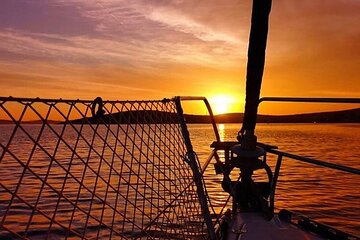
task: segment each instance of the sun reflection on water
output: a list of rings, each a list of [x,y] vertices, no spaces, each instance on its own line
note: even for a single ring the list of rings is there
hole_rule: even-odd
[[[226,140],[225,139],[225,124],[218,124],[218,129],[221,142],[222,141]]]

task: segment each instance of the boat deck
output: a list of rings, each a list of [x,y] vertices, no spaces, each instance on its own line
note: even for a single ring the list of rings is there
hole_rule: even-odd
[[[265,219],[262,213],[246,212],[241,212],[236,214],[235,219],[231,226],[228,228],[227,239],[230,240],[252,240],[256,239],[269,240],[286,240],[290,239],[295,240],[318,240],[323,239],[312,233],[304,231],[300,229],[296,226],[284,221],[280,220],[276,214],[272,220],[268,221]]]

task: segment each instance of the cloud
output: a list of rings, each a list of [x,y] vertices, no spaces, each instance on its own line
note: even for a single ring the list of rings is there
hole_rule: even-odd
[[[8,52],[29,57],[33,56],[36,59],[68,62],[88,64],[115,63],[129,67],[146,69],[157,64],[168,63],[182,63],[202,65],[212,65],[216,66],[230,64],[234,63],[230,57],[224,57],[233,50],[231,48],[215,46],[190,45],[183,43],[164,42],[133,40],[129,42],[103,38],[90,38],[86,36],[67,36],[52,34],[22,32],[11,29],[0,32],[0,38],[2,42],[0,46],[0,50],[4,52]],[[221,56],[225,58],[221,63],[217,60]]]
[[[27,59],[84,64],[105,64],[109,63],[118,64],[125,67],[147,70],[155,70],[160,66],[173,63],[217,67],[223,68],[237,65],[241,59],[244,60],[246,49],[245,43],[240,47],[240,38],[216,27],[207,24],[184,12],[190,8],[188,4],[183,5],[182,1],[148,1],[136,0],[132,1],[94,0],[74,0],[24,1],[22,8],[12,1],[4,0],[4,7],[1,11],[8,14],[17,10],[21,9],[18,15],[14,13],[0,24],[0,38],[2,42],[0,50],[6,60],[20,60]]]
[[[0,12],[0,72],[5,73],[0,76],[1,85],[6,85],[11,92],[11,83],[5,83],[6,79],[18,79],[16,87],[31,87],[24,81],[33,82],[45,91],[46,87],[53,89],[65,87],[61,93],[76,92],[65,85],[70,85],[74,78],[78,84],[77,88],[94,93],[99,91],[126,94],[133,91],[140,95],[171,94],[177,91],[187,94],[200,94],[206,88],[216,89],[239,84],[245,75],[247,45],[251,11],[251,0],[210,0],[204,1],[182,0],[41,0],[34,1],[20,0],[2,0]],[[350,83],[359,73],[357,60],[360,53],[360,5],[358,0],[339,1],[319,0],[288,1],[279,0],[273,2],[268,43],[266,76],[271,77],[271,84],[264,84],[270,95],[278,85],[283,89],[298,89],[296,83],[309,88],[313,85],[314,78],[329,92],[338,87],[334,82],[345,74],[352,75],[346,77],[345,82],[354,89],[359,89],[358,85]],[[36,77],[42,80],[37,83]],[[36,71],[36,76],[30,71]]]
[[[157,98],[156,96],[171,96],[176,94],[168,90],[155,87],[159,84],[153,79],[152,86],[141,80],[141,76],[136,76],[134,73],[130,74],[116,66],[106,65],[91,68],[81,65],[54,63],[49,63],[33,61],[27,61],[15,63],[0,62],[0,84],[3,96],[51,97],[58,98],[60,97],[81,98],[91,99],[99,95],[107,99],[115,99],[119,98],[126,99],[135,99],[143,96]]]
[[[215,41],[224,42],[228,44],[233,44],[237,45],[242,41],[234,36],[219,31],[215,31],[211,28],[196,21],[182,14],[175,9],[170,8],[166,7],[159,7],[152,10],[152,11],[145,15],[147,18],[155,22],[158,22],[164,25],[177,31],[182,32],[193,35],[195,37],[205,42],[213,42]]]
[[[208,14],[209,9],[203,9],[195,15],[187,14],[194,4],[189,1],[153,1],[135,0],[131,1],[117,0],[71,0],[67,1],[61,0],[55,0],[58,5],[69,5],[73,4],[81,6],[82,10],[81,14],[86,17],[93,19],[97,19],[98,23],[97,29],[110,32],[115,32],[120,28],[126,28],[126,25],[131,26],[143,26],[141,29],[137,28],[132,28],[132,32],[158,30],[154,35],[162,31],[169,31],[186,33],[202,41],[218,41],[231,44],[238,44],[242,41],[237,37],[236,32],[232,34],[228,31],[224,31],[220,28],[216,28],[211,24],[207,24],[207,22],[197,18],[199,16]],[[210,6],[219,10],[223,9],[224,4],[220,5],[210,1],[201,6]],[[236,5],[234,1],[226,1],[228,5]]]

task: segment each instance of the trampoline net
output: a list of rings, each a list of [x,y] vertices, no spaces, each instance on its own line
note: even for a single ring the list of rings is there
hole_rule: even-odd
[[[175,100],[151,101],[107,101],[53,100],[0,98],[0,239],[135,239],[200,239],[207,238],[208,234],[192,170],[188,163],[186,147]]]

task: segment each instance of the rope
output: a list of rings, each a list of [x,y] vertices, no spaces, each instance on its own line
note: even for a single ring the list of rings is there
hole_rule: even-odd
[[[0,238],[36,239],[40,237],[50,238],[61,236],[66,239],[74,236],[86,239],[119,238],[176,239],[207,238],[208,234],[191,167],[183,161],[188,151],[186,147],[174,100],[158,101],[103,101],[98,97],[94,102],[78,100],[2,98],[0,105],[0,122],[5,124],[0,124],[0,174],[7,177],[0,178]]]

